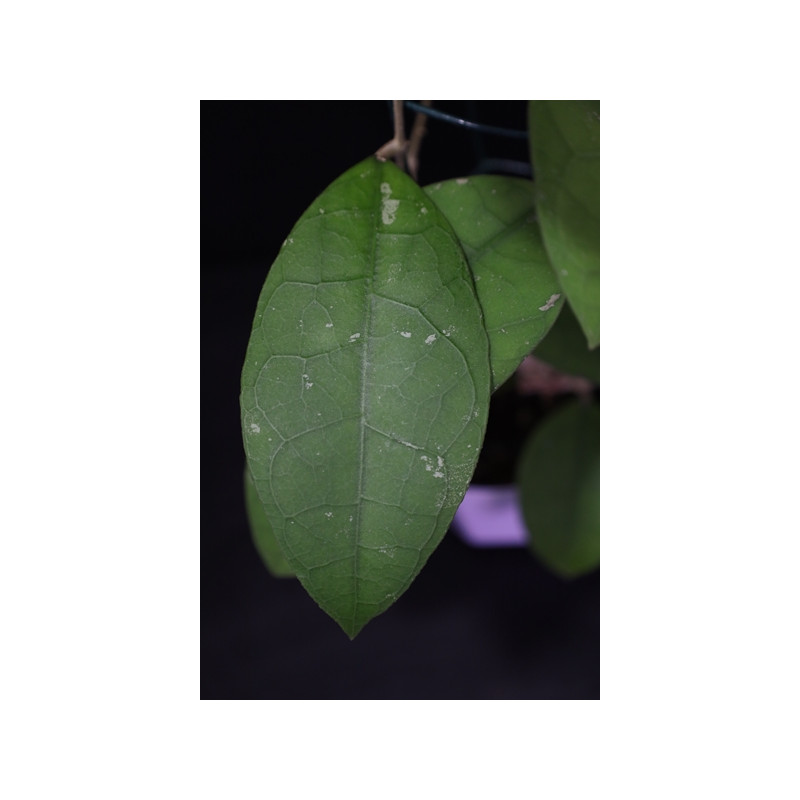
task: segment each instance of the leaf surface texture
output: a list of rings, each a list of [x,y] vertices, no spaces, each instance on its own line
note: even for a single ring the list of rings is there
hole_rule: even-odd
[[[316,199],[291,231],[268,275],[260,296],[242,375],[242,427],[248,463],[264,510],[287,561],[312,597],[352,638],[371,619],[389,607],[408,587],[446,531],[473,473],[485,430],[491,383],[487,339],[470,271],[450,224],[424,192],[393,164],[370,158],[348,170]]]
[[[246,466],[244,473],[244,482],[246,509],[252,537],[257,550],[269,572],[276,577],[294,577],[294,572],[284,557],[257,493],[256,487],[249,470]]]
[[[551,569],[564,577],[574,577],[596,569],[600,559],[599,507],[600,453],[599,406],[573,401],[547,416],[533,432],[521,454],[517,479],[520,492],[523,516],[529,531],[532,551]]]
[[[531,158],[534,170],[537,212],[546,248],[556,274],[591,348],[600,344],[600,107],[599,101],[529,101],[529,127]]]
[[[598,384],[600,383],[600,347],[589,350],[585,336],[569,304],[564,304],[558,318],[546,337],[540,343],[535,352],[536,356],[562,372],[586,377]]]
[[[545,336],[557,318],[563,301],[560,285],[551,267],[535,217],[534,188],[530,180],[502,176],[483,175],[446,181],[428,186],[425,190],[447,217],[460,241],[473,274],[489,340],[493,388],[498,388],[514,371],[522,360]]]

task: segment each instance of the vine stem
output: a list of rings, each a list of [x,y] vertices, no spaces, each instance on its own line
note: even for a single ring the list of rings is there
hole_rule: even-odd
[[[400,169],[405,170],[405,156],[408,143],[405,137],[405,132],[403,110],[404,101],[400,100],[393,100],[394,129],[394,138],[382,146],[375,154],[378,159],[384,161],[391,157]]]

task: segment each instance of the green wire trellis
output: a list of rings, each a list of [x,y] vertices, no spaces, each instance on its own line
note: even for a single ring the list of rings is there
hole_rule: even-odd
[[[523,131],[478,123],[432,108],[427,107],[413,101],[404,101],[404,106],[414,111],[466,129],[488,134],[519,139],[528,139],[528,131]]]

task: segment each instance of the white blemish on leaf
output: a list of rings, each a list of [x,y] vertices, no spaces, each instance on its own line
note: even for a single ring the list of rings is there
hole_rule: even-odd
[[[442,332],[446,337],[450,337],[455,331],[456,330],[455,326],[451,325],[450,326],[442,331]]]
[[[566,276],[568,275],[568,271],[566,269],[562,269],[561,272],[562,276]]]
[[[423,206],[421,209],[420,213],[425,214],[429,213],[427,208]]]
[[[326,323],[325,327],[327,328],[331,328],[333,327],[333,323]]]
[[[325,512],[325,517],[329,519],[332,518],[333,514],[333,513],[329,511],[330,512]]]
[[[399,206],[399,200],[394,200],[386,198],[383,200],[382,211],[382,222],[387,225],[392,224],[395,220],[397,210]]]
[[[456,179],[456,184],[460,185],[464,185],[468,183],[468,179],[466,178],[460,178]]]
[[[433,467],[431,460],[428,456],[422,456],[420,457],[421,461],[425,464],[425,469],[428,471],[432,471]]]
[[[359,338],[360,338],[361,334],[360,332],[357,332],[352,334],[349,338],[348,342],[353,342]]]
[[[410,338],[412,334],[410,333],[412,332],[402,331],[399,334],[405,338]]]
[[[322,208],[320,208],[319,211],[320,214],[324,214],[325,212],[326,211]]]
[[[425,340],[425,344],[429,345],[433,343],[436,339],[437,338],[435,334],[430,334]]]
[[[561,296],[560,294],[553,294],[548,300],[546,304],[538,308],[538,310],[543,311],[547,311],[553,307]]]
[[[395,220],[395,216],[399,206],[399,200],[391,199],[391,186],[386,182],[381,184],[380,189],[382,196],[382,222],[386,225],[391,225]]]
[[[259,425],[255,423],[251,423],[250,426],[250,431],[253,433],[260,433],[260,427]]]

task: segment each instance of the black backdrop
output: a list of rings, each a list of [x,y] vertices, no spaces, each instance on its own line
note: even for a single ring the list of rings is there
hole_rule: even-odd
[[[564,581],[552,575],[524,549],[474,549],[449,532],[414,583],[392,608],[368,624],[353,642],[314,603],[296,581],[273,578],[262,564],[249,538],[242,493],[243,450],[239,426],[239,377],[257,297],[268,269],[292,225],[319,192],[346,169],[373,152],[392,136],[391,109],[387,101],[201,102],[201,699],[599,699],[599,572],[574,581]],[[421,184],[480,171],[511,171],[528,160],[525,142],[477,133],[431,119],[422,151]],[[482,483],[508,483],[521,442],[541,411],[541,400],[522,398],[506,387],[493,400],[485,447],[475,478]],[[525,129],[525,104],[520,101],[440,101],[435,107],[487,124]]]

